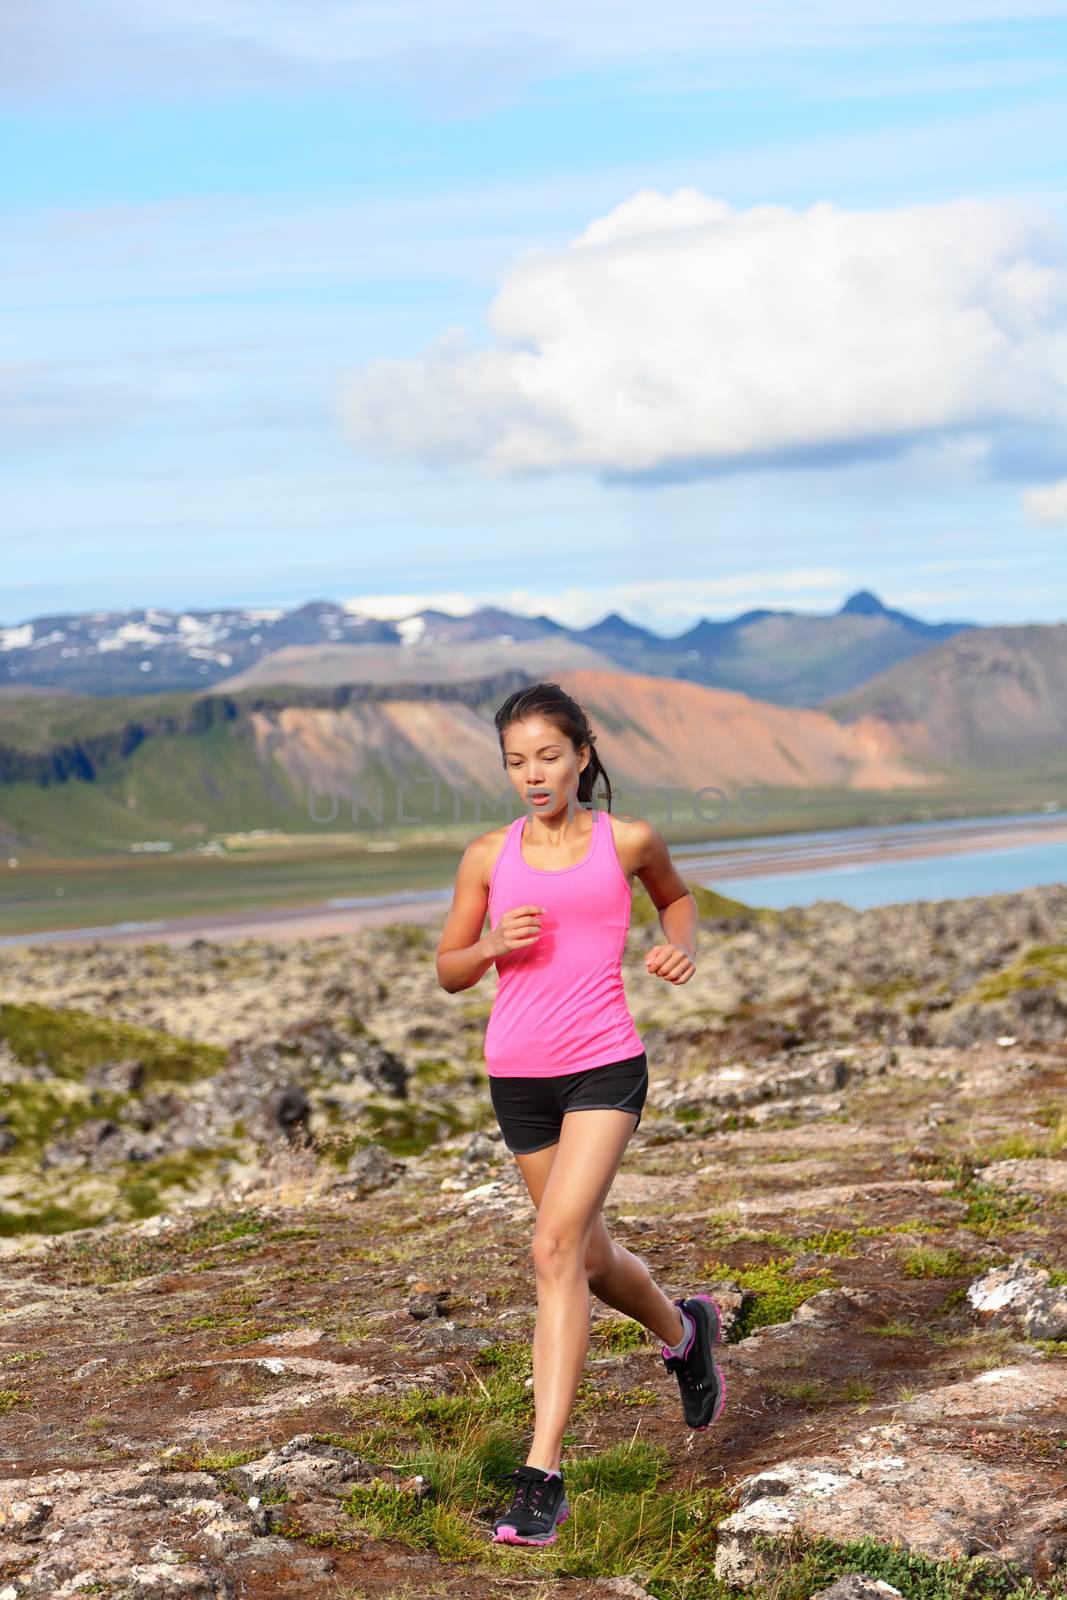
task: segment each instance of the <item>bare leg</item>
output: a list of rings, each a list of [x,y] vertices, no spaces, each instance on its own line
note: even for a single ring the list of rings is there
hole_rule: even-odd
[[[665,1343],[675,1345],[681,1337],[683,1326],[677,1306],[656,1284],[642,1259],[610,1237],[600,1211],[590,1235],[585,1257],[588,1287],[602,1302],[640,1322]],[[517,1155],[516,1160],[535,1207],[539,1208],[559,1146],[558,1144],[527,1155]],[[568,1114],[571,1120],[592,1115],[585,1111]]]
[[[565,1115],[560,1136],[540,1200],[532,1245],[537,1283],[538,1312],[533,1345],[535,1429],[526,1463],[550,1471],[558,1469],[562,1441],[588,1351],[590,1301],[585,1262],[589,1241],[634,1126],[633,1114],[612,1109],[590,1109]]]

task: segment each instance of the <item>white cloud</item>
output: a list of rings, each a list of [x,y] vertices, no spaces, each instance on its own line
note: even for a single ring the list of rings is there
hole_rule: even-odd
[[[1051,484],[1031,487],[1023,491],[1022,497],[1023,509],[1028,521],[1041,526],[1067,525],[1067,478]]]
[[[1067,422],[1067,254],[1062,230],[1037,208],[1017,202],[964,200],[879,211],[843,209],[826,200],[799,211],[768,204],[741,211],[689,187],[668,195],[645,189],[591,224],[563,250],[530,252],[518,259],[488,312],[494,342],[476,348],[461,329],[449,329],[417,360],[376,360],[350,379],[341,396],[342,416],[355,439],[439,462],[468,458],[500,471],[590,470],[608,475],[720,470],[741,465],[838,463],[857,454],[890,452],[962,430],[986,431],[1031,420]]]

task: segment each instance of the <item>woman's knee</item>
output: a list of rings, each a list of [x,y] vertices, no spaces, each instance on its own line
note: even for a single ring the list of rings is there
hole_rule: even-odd
[[[568,1230],[555,1228],[544,1224],[540,1220],[532,1238],[531,1251],[535,1267],[539,1274],[547,1275],[564,1270],[582,1259],[582,1251],[580,1239]]]

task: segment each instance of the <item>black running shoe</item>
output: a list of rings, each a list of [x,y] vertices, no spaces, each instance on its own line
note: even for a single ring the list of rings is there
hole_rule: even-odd
[[[725,1403],[726,1383],[722,1369],[713,1360],[713,1347],[721,1334],[721,1314],[717,1303],[706,1295],[700,1294],[673,1301],[690,1316],[694,1324],[693,1334],[682,1355],[674,1355],[665,1344],[660,1349],[667,1369],[675,1373],[679,1386],[685,1420],[690,1428],[699,1432],[718,1419]]]
[[[511,1475],[516,1484],[510,1505],[493,1523],[493,1542],[546,1545],[554,1543],[557,1537],[557,1528],[570,1514],[561,1472],[549,1474],[542,1469],[522,1464]]]

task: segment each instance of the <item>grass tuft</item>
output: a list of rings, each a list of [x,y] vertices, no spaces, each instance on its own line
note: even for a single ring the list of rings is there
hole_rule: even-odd
[[[800,1304],[822,1289],[839,1287],[838,1282],[829,1272],[819,1272],[806,1277],[793,1276],[793,1257],[786,1255],[758,1265],[736,1268],[723,1261],[713,1261],[705,1265],[704,1274],[708,1280],[730,1279],[751,1292],[752,1298],[744,1305],[738,1320],[738,1337],[742,1338],[760,1326],[788,1321]]]
[[[911,1248],[901,1258],[902,1269],[908,1276],[922,1279],[948,1277],[973,1276],[984,1269],[984,1265],[956,1248],[919,1245]]]

